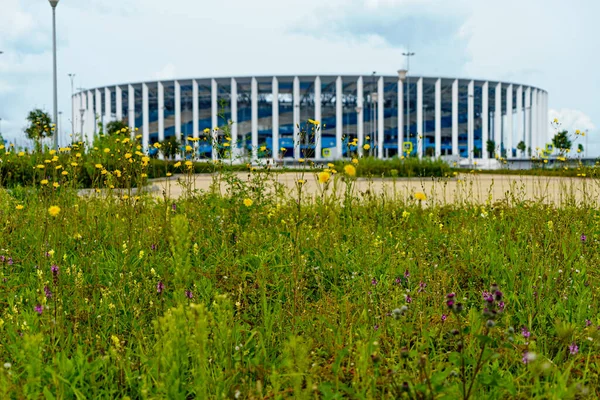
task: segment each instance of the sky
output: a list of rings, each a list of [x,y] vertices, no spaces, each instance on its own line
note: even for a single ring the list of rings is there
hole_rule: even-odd
[[[596,21],[600,11],[600,0],[362,0],[117,0],[60,0],[57,10],[59,109],[62,113],[62,131],[70,132],[71,106],[71,82],[67,74],[75,73],[74,88],[88,88],[144,80],[242,75],[349,74],[378,74],[395,75],[397,70],[407,66],[402,53],[409,49],[417,54],[409,61],[412,75],[474,78],[516,82],[543,88],[549,92],[549,119],[559,118],[562,129],[588,131],[589,156],[600,156],[600,79],[596,78],[596,70],[600,64],[600,24]],[[0,0],[0,92],[0,129],[4,138],[23,145],[27,113],[37,106],[52,113],[52,29],[51,8],[47,0]]]

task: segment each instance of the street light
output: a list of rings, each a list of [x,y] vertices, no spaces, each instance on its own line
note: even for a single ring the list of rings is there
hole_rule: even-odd
[[[60,0],[48,0],[52,8],[53,28],[53,69],[54,97],[53,102],[54,106],[53,113],[55,127],[54,134],[54,149],[58,151],[58,134],[56,130],[56,125],[58,116],[57,113],[57,66],[56,43],[56,8]]]
[[[68,74],[68,75],[71,81],[71,92],[72,114],[71,118],[72,132],[71,134],[73,138],[74,133],[74,126],[75,112],[73,103],[74,89],[74,79],[76,75],[77,74],[71,73]]]
[[[80,93],[79,98],[80,96],[80,122],[81,126],[80,135],[80,141],[83,142],[84,116],[84,114],[86,110],[83,108],[83,98],[82,94],[87,89],[83,88],[77,88],[77,89]]]
[[[407,140],[410,140],[410,89],[408,73],[410,69],[410,57],[415,55],[415,52],[404,52],[401,54],[407,58],[407,67],[404,76],[406,79],[407,90],[406,91],[406,100],[407,104],[406,117],[406,128]]]

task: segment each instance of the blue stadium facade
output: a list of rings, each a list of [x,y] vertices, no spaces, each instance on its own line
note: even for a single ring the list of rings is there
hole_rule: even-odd
[[[77,126],[90,142],[98,129],[97,122],[123,120],[142,133],[144,150],[151,151],[153,143],[174,136],[184,142],[186,138],[201,137],[207,128],[213,137],[213,141],[201,141],[198,147],[199,156],[218,158],[222,132],[214,129],[230,123],[234,152],[254,158],[268,157],[288,159],[305,157],[331,159],[348,156],[348,150],[366,154],[365,144],[369,144],[368,154],[382,158],[397,156],[400,152],[421,157],[451,156],[475,159],[494,156],[485,151],[488,139],[496,143],[496,154],[509,158],[527,157],[543,147],[548,139],[547,92],[538,88],[516,83],[467,79],[408,76],[401,73],[394,76],[359,75],[347,76],[280,76],[205,78],[133,83],[106,86],[77,93],[73,98]],[[317,136],[305,140],[300,131],[310,118],[321,122]],[[521,141],[525,144],[525,151],[516,149]],[[268,151],[258,151],[265,145]],[[350,145],[355,138],[358,145]]]

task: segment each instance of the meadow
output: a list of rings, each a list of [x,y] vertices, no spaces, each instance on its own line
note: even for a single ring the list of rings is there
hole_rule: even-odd
[[[277,183],[269,170],[248,167],[243,175],[217,167],[211,176],[214,185],[204,191],[193,187],[195,163],[184,160],[166,166],[173,185],[181,186],[181,196],[143,192],[151,160],[139,150],[137,141],[125,132],[118,141],[86,152],[82,146],[21,156],[15,151],[1,153],[5,169],[9,161],[30,163],[32,171],[19,184],[0,190],[0,216],[3,222],[0,237],[0,398],[210,399],[223,398],[252,399],[411,399],[600,398],[599,356],[600,316],[598,307],[600,215],[594,195],[578,197],[567,187],[560,203],[526,198],[517,190],[500,200],[437,202],[433,193],[411,189],[392,195],[365,188],[357,176],[368,159],[356,159],[335,165],[313,165],[297,170],[292,191]],[[83,165],[93,165],[87,174],[93,191],[78,195]],[[438,177],[440,185],[457,177]]]

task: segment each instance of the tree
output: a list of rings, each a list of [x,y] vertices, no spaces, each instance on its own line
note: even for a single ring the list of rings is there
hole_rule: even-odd
[[[517,149],[524,155],[527,148],[527,147],[524,141],[520,141],[517,146]]]
[[[45,138],[51,137],[55,131],[55,127],[48,113],[40,109],[35,109],[30,112],[27,118],[29,125],[24,131],[29,139],[34,140],[36,151],[41,151],[41,141]]]
[[[106,131],[108,135],[111,135],[116,133],[119,132],[124,129],[128,129],[128,127],[126,123],[121,120],[117,121],[113,121],[109,122],[106,126]]]
[[[568,135],[568,131],[563,131],[559,132],[553,137],[552,141],[553,147],[560,150],[558,151],[562,154],[571,149],[572,145],[572,143]]]
[[[496,148],[495,142],[492,140],[488,140],[486,143],[486,149],[488,153],[490,158],[493,158]]]

